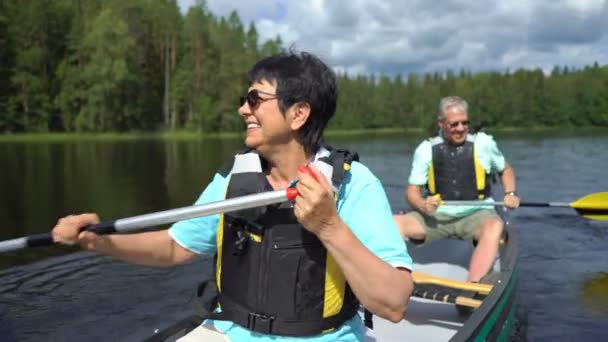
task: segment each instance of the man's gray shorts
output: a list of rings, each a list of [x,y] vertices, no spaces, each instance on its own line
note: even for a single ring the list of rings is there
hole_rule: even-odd
[[[412,215],[423,227],[426,233],[425,243],[442,238],[449,238],[466,240],[472,243],[474,242],[475,233],[481,223],[487,219],[491,218],[495,218],[502,221],[501,217],[492,209],[480,209],[467,216],[461,217],[455,217],[443,214],[435,213],[429,216],[423,215],[417,211],[408,213],[408,215]]]

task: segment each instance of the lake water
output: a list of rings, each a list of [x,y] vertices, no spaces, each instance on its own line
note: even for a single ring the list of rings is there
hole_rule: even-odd
[[[115,142],[87,141],[60,143],[0,143],[0,240],[49,231],[59,217],[67,214],[91,211],[99,213],[102,219],[114,219],[189,205],[193,202],[225,158],[241,146],[240,140],[210,140],[170,142],[153,140]],[[192,313],[190,301],[197,283],[210,276],[210,259],[171,269],[157,269],[130,265],[68,247],[52,246],[26,249],[0,255],[0,341],[135,341],[150,334],[154,328]],[[538,341],[607,340],[608,333],[608,221],[588,221],[569,208],[520,208],[509,215],[518,230],[520,261],[519,304],[520,340]],[[499,145],[516,171],[518,184],[517,188],[522,200],[530,202],[572,202],[589,193],[608,191],[608,136],[587,134],[552,135],[529,134],[525,136],[498,136]],[[361,159],[382,181],[395,211],[408,209],[403,197],[413,151],[421,138],[394,135],[331,140],[332,144],[359,152]],[[494,193],[503,193],[499,186]]]

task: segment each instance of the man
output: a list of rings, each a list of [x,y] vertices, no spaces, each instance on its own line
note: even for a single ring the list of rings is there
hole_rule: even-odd
[[[84,248],[137,264],[156,266],[170,266],[190,261],[200,254],[217,255],[216,278],[221,312],[215,311],[205,323],[180,341],[294,341],[359,341],[364,339],[364,329],[358,313],[359,303],[378,316],[397,322],[403,318],[413,287],[411,275],[412,263],[393,221],[389,203],[379,180],[364,166],[351,158],[349,153],[339,150],[332,151],[323,145],[323,130],[335,111],[337,100],[336,75],[321,61],[311,54],[290,52],[262,59],[250,70],[248,94],[242,98],[239,113],[247,125],[245,142],[248,150],[235,156],[225,169],[219,171],[195,203],[201,204],[244,195],[295,186],[299,194],[293,203],[258,208],[177,222],[169,230],[128,235],[98,235],[84,231],[79,233],[81,227],[98,222],[96,214],[86,214],[61,218],[52,233],[57,242],[77,242]]]
[[[503,186],[505,208],[518,208],[520,200],[516,194],[516,186],[514,170],[507,162],[491,136],[480,132],[470,135],[469,128],[468,103],[463,99],[456,96],[442,98],[439,105],[438,124],[440,131],[438,136],[422,142],[416,149],[406,192],[406,200],[414,211],[394,217],[403,237],[428,242],[441,238],[456,237],[477,243],[470,260],[468,281],[478,282],[488,273],[496,258],[504,224],[502,220],[492,207],[484,206],[440,206],[441,200],[470,200],[491,201],[490,177],[492,172],[498,172]],[[422,196],[425,189],[426,196]]]

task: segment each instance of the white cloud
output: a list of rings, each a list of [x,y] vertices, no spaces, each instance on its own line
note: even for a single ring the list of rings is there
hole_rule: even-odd
[[[262,40],[273,39],[279,34],[286,46],[294,44],[298,49],[310,51],[318,55],[338,70],[353,73],[374,73],[403,74],[465,69],[470,71],[493,70],[500,71],[539,67],[548,72],[556,65],[582,66],[594,63],[608,64],[608,0],[507,0],[485,1],[449,0],[434,1],[416,0],[250,0],[245,2],[233,0],[207,0],[208,9],[217,16],[226,16],[235,9],[245,24],[254,22]],[[184,12],[195,0],[178,0]]]

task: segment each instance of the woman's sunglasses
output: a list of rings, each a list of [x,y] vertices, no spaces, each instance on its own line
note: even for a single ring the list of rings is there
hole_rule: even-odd
[[[464,126],[468,126],[469,124],[469,120],[464,120],[462,121],[448,122],[448,126],[451,128],[455,128],[460,124],[462,124]]]
[[[277,98],[276,94],[268,93],[255,89],[250,90],[245,97],[241,96],[239,99],[240,106],[244,106],[245,102],[249,105],[250,108],[257,108],[258,105],[262,102],[274,99],[278,99]],[[269,97],[265,98],[260,97],[260,94],[268,95],[273,97]]]

